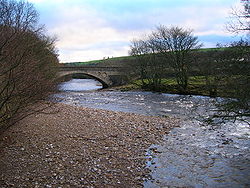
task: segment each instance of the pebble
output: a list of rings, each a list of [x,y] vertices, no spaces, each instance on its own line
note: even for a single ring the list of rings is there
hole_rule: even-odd
[[[19,125],[11,127],[10,129],[0,136],[0,150],[4,149],[6,155],[0,155],[0,187],[5,188],[7,183],[12,183],[14,187],[40,187],[41,184],[44,187],[95,187],[105,186],[119,187],[123,185],[127,187],[142,187],[143,178],[149,172],[145,170],[146,161],[145,152],[151,144],[155,144],[159,142],[162,134],[169,131],[173,127],[178,125],[178,120],[169,118],[151,117],[129,113],[115,112],[78,107],[75,107],[63,104],[57,104],[50,109],[47,109],[46,113],[31,116],[21,121]],[[11,145],[5,137],[10,137],[17,146]],[[15,179],[18,175],[21,179]],[[55,111],[60,111],[57,113],[52,113]]]

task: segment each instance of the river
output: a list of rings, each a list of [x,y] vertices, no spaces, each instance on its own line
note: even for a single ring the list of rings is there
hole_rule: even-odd
[[[248,123],[238,122],[221,124],[217,126],[204,126],[201,121],[204,116],[208,116],[212,111],[216,109],[214,105],[215,99],[201,96],[192,96],[165,94],[146,92],[130,92],[108,91],[96,91],[101,88],[99,81],[87,79],[74,79],[59,85],[60,92],[53,97],[58,101],[68,104],[87,107],[117,111],[129,112],[152,116],[174,116],[182,120],[181,126],[176,128],[172,129],[170,133],[164,137],[164,142],[160,145],[152,145],[144,155],[148,160],[147,166],[151,171],[151,178],[144,182],[144,187],[148,188],[165,187],[191,187],[200,188],[207,187],[250,187],[250,129]]]

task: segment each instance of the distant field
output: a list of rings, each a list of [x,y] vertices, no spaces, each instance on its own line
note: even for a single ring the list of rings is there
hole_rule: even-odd
[[[111,61],[109,62],[114,61],[121,62],[121,60],[126,60],[135,58],[132,56],[122,56],[120,57],[115,57],[104,59],[99,60],[95,60],[83,62],[72,62],[64,63],[64,65],[76,66],[89,65],[93,65],[106,62],[107,61]]]
[[[131,56],[123,56],[119,57],[115,57],[104,59],[95,60],[83,62],[70,62],[64,63],[64,65],[69,66],[76,66],[89,65],[93,65],[101,63],[104,63],[106,61],[112,62],[113,61],[121,62],[123,60],[133,59],[135,57]],[[225,48],[200,48],[202,49],[193,50],[196,51],[201,51],[203,52],[215,50],[222,50]]]

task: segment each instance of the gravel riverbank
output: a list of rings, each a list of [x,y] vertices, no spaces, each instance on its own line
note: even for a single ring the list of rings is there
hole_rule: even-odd
[[[167,134],[171,127],[178,126],[178,120],[170,118],[151,117],[129,113],[116,112],[79,107],[75,107],[63,104],[56,104],[51,108],[40,114],[30,116],[11,128],[0,136],[0,187],[88,187],[142,187],[144,181],[147,177],[148,171],[145,167],[146,161],[145,154],[150,145],[160,142],[163,135]]]

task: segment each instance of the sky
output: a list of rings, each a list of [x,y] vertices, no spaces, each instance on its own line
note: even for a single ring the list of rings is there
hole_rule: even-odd
[[[40,23],[45,25],[48,34],[52,36],[56,36],[58,40],[56,46],[58,50],[60,62],[78,62],[101,59],[110,57],[127,56],[130,48],[130,44],[133,39],[140,38],[151,32],[159,25],[172,26],[179,26],[188,29],[192,29],[195,36],[203,43],[204,47],[215,47],[217,43],[227,43],[235,39],[235,36],[228,32],[225,26],[228,21],[232,7],[239,6],[240,0],[27,0],[33,3],[40,15]]]

